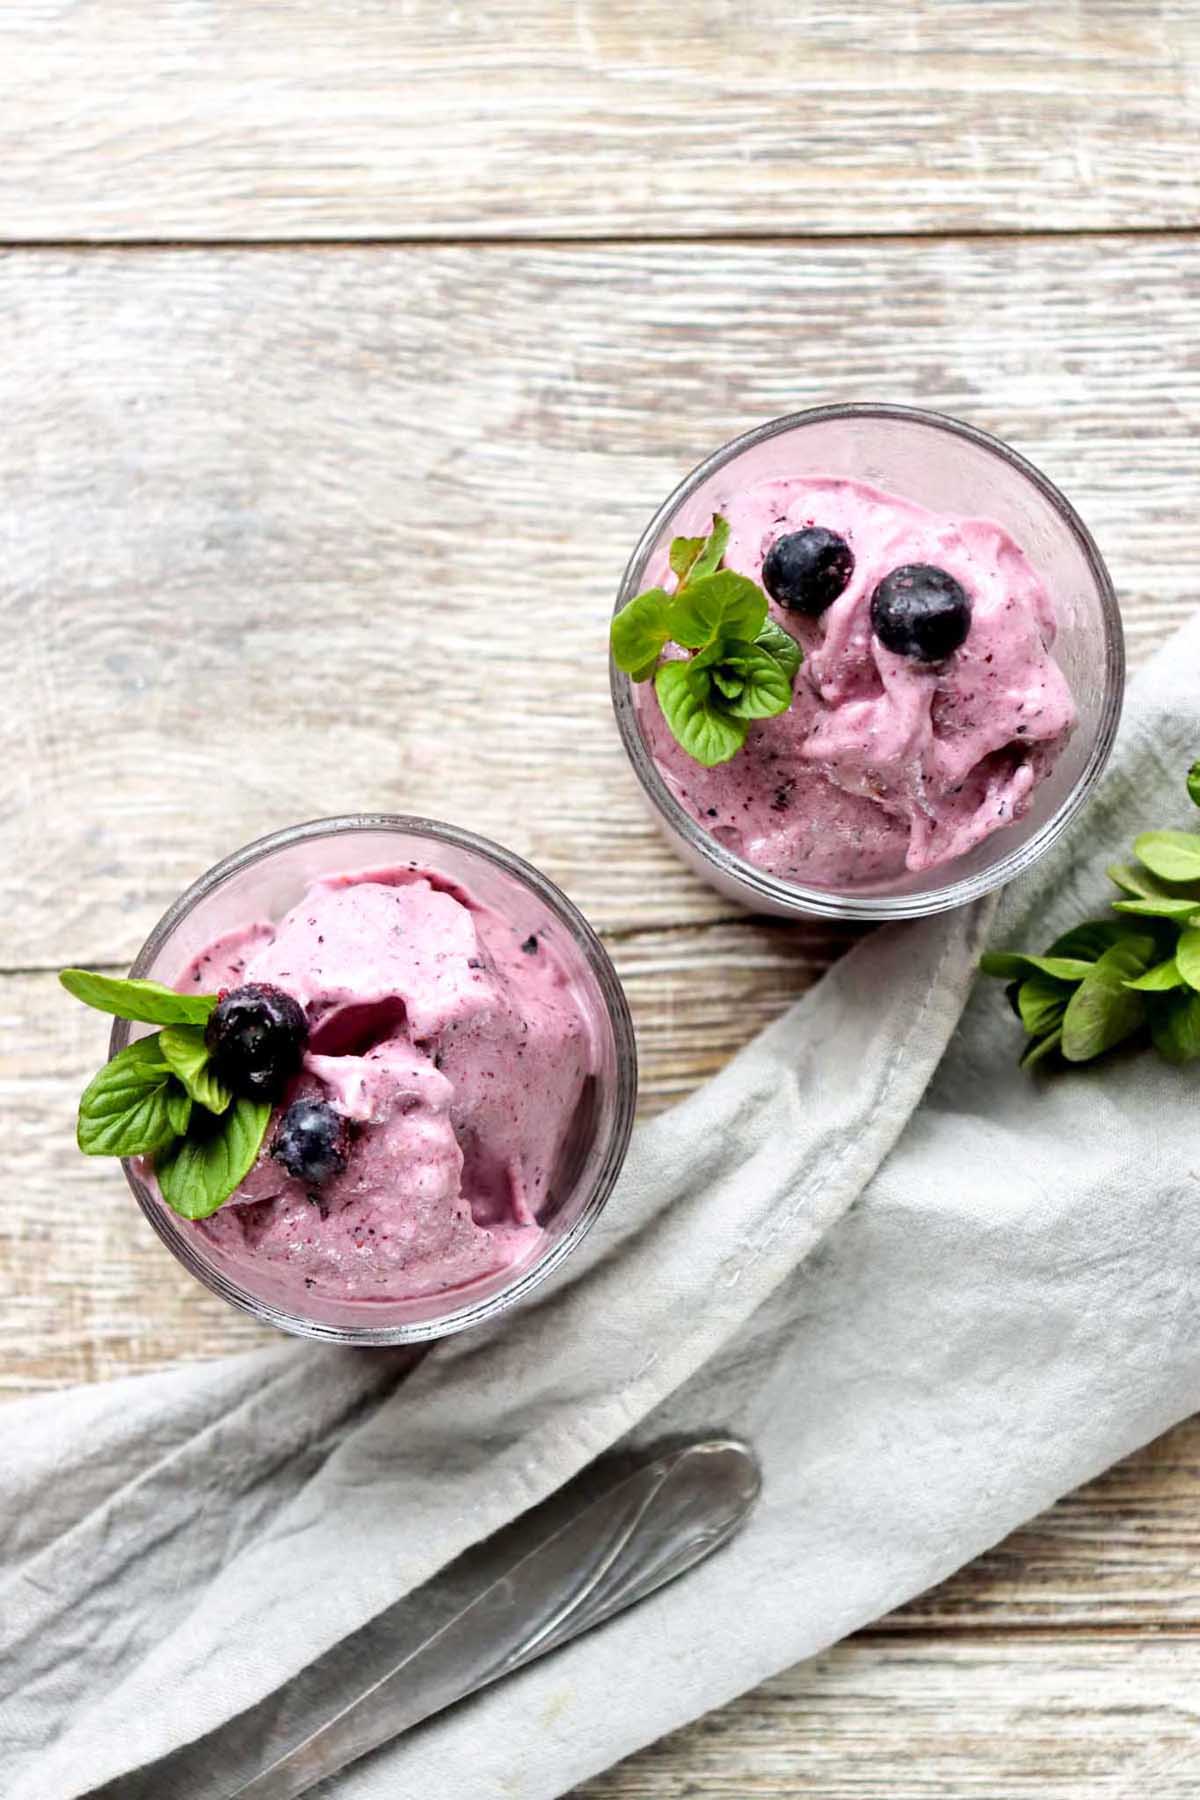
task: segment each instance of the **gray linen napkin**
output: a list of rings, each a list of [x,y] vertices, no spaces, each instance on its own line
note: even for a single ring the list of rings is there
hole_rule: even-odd
[[[1200,1404],[1195,1075],[1138,1055],[1038,1082],[1016,1071],[1017,1030],[994,983],[970,986],[983,939],[1031,944],[1106,906],[1105,863],[1140,825],[1189,821],[1181,771],[1196,750],[1200,621],[1192,621],[1135,685],[1116,763],[1073,837],[995,906],[875,933],[700,1092],[640,1130],[605,1220],[558,1286],[500,1327],[449,1341],[425,1359],[294,1346],[6,1407],[0,1487],[0,1790],[11,1800],[68,1800],[105,1783],[123,1800],[214,1800],[278,1742],[281,1710],[308,1699],[302,1672],[318,1658],[335,1679],[338,1646],[391,1606],[401,1626],[435,1607],[434,1574],[610,1449],[718,1427],[752,1439],[765,1462],[765,1497],[748,1530],[725,1552],[633,1613],[408,1735],[326,1785],[337,1800],[542,1800],[849,1632],[923,1589]]]

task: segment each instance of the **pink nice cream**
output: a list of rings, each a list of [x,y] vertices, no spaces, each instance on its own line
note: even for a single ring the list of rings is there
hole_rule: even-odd
[[[788,711],[752,725],[744,747],[730,761],[708,769],[689,758],[668,730],[650,682],[635,691],[642,733],[664,782],[693,820],[736,855],[777,877],[843,891],[949,863],[1023,816],[1069,739],[1077,715],[1072,695],[1052,653],[1056,632],[1055,606],[1038,572],[1006,529],[986,518],[951,516],[849,478],[806,476],[763,480],[718,500],[731,531],[724,564],[771,589],[769,556],[780,539],[817,527],[841,540],[853,564],[845,584],[818,615],[770,599],[771,617],[797,640],[805,654]],[[891,573],[915,565],[945,573],[967,599],[965,635],[950,654],[927,660],[889,647],[880,634],[872,599]],[[664,554],[648,567],[646,584],[671,582]]]
[[[219,1212],[190,1226],[228,1269],[252,1286],[258,1271],[305,1299],[404,1301],[459,1289],[530,1261],[545,1237],[540,1219],[595,1064],[593,1036],[547,929],[535,932],[480,905],[458,885],[408,866],[317,879],[279,922],[251,921],[196,954],[177,985],[210,993],[258,982],[283,990],[302,1006],[309,1030],[303,1063],[271,1120],[258,1161]],[[344,1124],[344,1166],[318,1184],[291,1175],[277,1154],[280,1122],[294,1102],[308,1098],[330,1106]]]

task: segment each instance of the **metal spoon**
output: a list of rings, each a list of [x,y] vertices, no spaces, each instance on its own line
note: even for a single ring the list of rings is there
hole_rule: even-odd
[[[734,1440],[713,1439],[676,1448],[637,1471],[536,1544],[464,1608],[305,1739],[228,1796],[228,1800],[290,1800],[422,1720],[556,1648],[639,1601],[705,1558],[735,1534],[758,1498],[761,1482],[758,1464],[749,1448]]]

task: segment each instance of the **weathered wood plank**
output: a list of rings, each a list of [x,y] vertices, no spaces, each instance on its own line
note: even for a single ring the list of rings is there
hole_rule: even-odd
[[[870,1636],[847,1641],[574,1791],[577,1800],[741,1800],[812,1796],[825,1800],[1061,1800],[1129,1800],[1150,1793],[1158,1800],[1192,1800],[1200,1783],[1200,1638],[1063,1634],[915,1640],[903,1646]]]
[[[236,843],[298,818],[358,808],[425,811],[483,828],[544,865],[603,927],[621,929],[714,920],[729,910],[681,866],[648,823],[611,726],[604,661],[606,616],[625,556],[652,506],[697,456],[752,420],[829,397],[909,397],[973,418],[1011,438],[1061,481],[1094,525],[1123,593],[1136,656],[1195,605],[1199,574],[1200,243],[1129,238],[861,246],[308,251],[24,253],[0,258],[0,304],[15,354],[0,367],[0,519],[5,575],[0,603],[12,703],[0,711],[0,903],[4,967],[127,959],[178,889]]]
[[[739,8],[717,0],[509,0],[503,8],[379,0],[334,14],[317,0],[247,6],[236,0],[181,7],[163,0],[10,0],[0,15],[0,234],[10,239],[255,238],[460,235],[807,233],[1189,225],[1200,217],[1196,116],[1200,77],[1200,21],[1193,0],[1107,0],[1051,10],[1031,0],[982,5],[976,0],[860,0],[854,7],[799,7],[777,0]]]

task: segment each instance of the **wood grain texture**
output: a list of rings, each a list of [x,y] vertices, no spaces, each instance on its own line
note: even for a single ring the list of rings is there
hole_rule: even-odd
[[[1097,1637],[1065,1632],[1050,1637],[1007,1635],[900,1644],[870,1636],[847,1641],[574,1791],[576,1800],[821,1800],[1141,1800],[1193,1800],[1200,1784],[1200,1639],[1116,1634]]]
[[[863,0],[843,7],[721,0],[507,0],[503,6],[384,0],[333,10],[319,0],[178,2],[174,0],[9,0],[0,13],[0,235],[12,239],[233,238],[877,232],[1189,225],[1200,219],[1197,112],[1200,89],[1200,16],[1194,0],[1081,0],[1053,10],[1031,0]]]
[[[20,352],[0,367],[0,514],[9,677],[23,703],[0,710],[0,904],[8,968],[127,960],[175,893],[232,846],[299,818],[359,809],[426,812],[483,829],[539,862],[604,929],[679,926],[728,916],[728,908],[686,871],[650,826],[611,725],[604,658],[606,619],[624,560],[649,512],[695,458],[753,420],[833,396],[914,398],[997,429],[1060,479],[1095,528],[1122,592],[1135,658],[1192,608],[1199,590],[1200,244],[1173,238],[882,246],[302,251],[38,253],[0,257],[0,308]]]
[[[19,352],[0,365],[0,599],[9,701],[0,711],[0,1111],[6,1123],[0,1238],[1,1394],[228,1353],[268,1336],[192,1283],[143,1227],[112,1168],[78,1159],[70,1139],[75,1096],[104,1046],[103,1023],[58,999],[50,970],[66,961],[123,964],[178,889],[233,844],[301,816],[353,808],[431,811],[500,836],[545,866],[602,927],[631,995],[642,1049],[645,1109],[662,1106],[700,1081],[812,980],[842,940],[738,917],[683,870],[644,817],[608,715],[602,654],[607,612],[625,554],[653,506],[695,457],[752,420],[829,397],[913,399],[964,415],[1009,437],[1064,485],[1095,529],[1122,593],[1135,661],[1192,607],[1199,592],[1200,246],[1189,238],[928,243],[41,253],[0,256],[0,313]],[[585,1800],[813,1794],[833,1800],[1182,1796],[1196,1792],[1200,1424],[1192,1421],[1082,1491],[889,1621],[589,1785]],[[182,29],[196,31],[220,6],[188,11]],[[1073,14],[1109,24],[1130,8]]]

